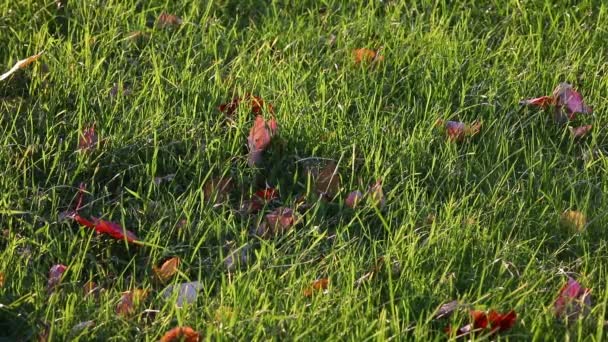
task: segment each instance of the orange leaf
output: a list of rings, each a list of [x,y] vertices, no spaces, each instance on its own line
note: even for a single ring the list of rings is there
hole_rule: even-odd
[[[0,272],[0,288],[4,287],[5,280],[5,276],[3,272]]]
[[[365,48],[361,48],[353,50],[353,55],[355,64],[365,63],[382,62],[385,58],[379,54],[379,49],[378,51]]]
[[[180,257],[172,257],[164,262],[160,267],[153,266],[153,271],[158,279],[162,282],[166,282],[177,273],[180,263]]]
[[[306,297],[311,297],[313,294],[315,292],[327,289],[329,284],[329,278],[321,278],[316,280],[312,283],[310,287],[304,290],[303,295]]]
[[[177,327],[172,329],[167,332],[161,337],[160,342],[198,342],[200,337],[198,332],[193,329],[189,327],[185,326],[186,327]]]
[[[17,70],[22,69],[28,66],[35,61],[45,52],[43,51],[37,54],[18,61],[10,70],[0,76],[0,81],[1,81],[7,78],[17,71]]]

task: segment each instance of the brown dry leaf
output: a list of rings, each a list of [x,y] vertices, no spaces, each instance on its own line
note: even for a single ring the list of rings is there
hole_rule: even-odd
[[[261,225],[258,231],[259,235],[266,238],[283,234],[290,230],[295,224],[297,220],[293,209],[284,207],[280,207],[265,216],[266,221]]]
[[[455,300],[448,302],[441,305],[434,316],[433,319],[437,320],[445,317],[449,317],[453,312],[459,308],[461,304],[458,300]]]
[[[40,58],[40,56],[45,52],[43,51],[37,54],[18,61],[10,70],[0,76],[0,81],[2,81],[7,78],[20,69],[22,69],[26,67]]]
[[[176,27],[182,24],[182,22],[183,22],[181,18],[175,15],[164,12],[159,15],[159,16],[157,20],[157,27],[161,28]]]
[[[322,278],[315,280],[311,285],[311,286],[303,291],[303,295],[306,297],[310,297],[312,296],[314,292],[316,292],[327,289],[329,285],[329,278]]]
[[[92,296],[97,297],[101,289],[100,288],[96,283],[92,281],[89,281],[83,285],[83,289],[84,297]]]
[[[366,63],[379,63],[384,60],[384,56],[379,54],[380,50],[375,50],[364,48],[361,48],[353,50],[353,56],[355,64]]]
[[[233,189],[233,182],[231,177],[218,177],[207,180],[203,186],[203,192],[205,199],[217,204],[223,202],[227,199],[228,195]]]
[[[379,209],[384,207],[386,201],[382,186],[382,179],[378,179],[375,183],[375,184],[370,187],[369,191],[370,197],[369,195],[369,200],[371,205],[379,208]]]
[[[45,342],[49,341],[50,330],[50,326],[45,322],[42,322],[42,327],[38,332],[37,337],[37,341],[40,342]]]
[[[4,287],[5,280],[5,276],[3,272],[0,272],[0,288]]]
[[[340,176],[338,172],[337,165],[334,161],[331,161],[321,170],[316,178],[315,186],[318,193],[322,196],[331,200],[337,195],[340,190]]]
[[[584,126],[574,127],[568,127],[570,131],[571,135],[573,139],[579,139],[584,137],[585,136],[592,130],[593,126],[591,125],[582,125]]]
[[[136,290],[123,292],[119,302],[116,307],[115,311],[117,315],[124,316],[129,316],[133,314],[136,306],[141,302],[145,300],[148,295],[148,291],[140,289],[134,289]]]
[[[55,288],[61,281],[62,276],[65,271],[67,270],[67,266],[66,266],[62,264],[56,264],[51,267],[49,273],[48,281],[47,286],[47,291],[52,292]]]
[[[347,196],[345,200],[345,205],[350,208],[354,209],[362,199],[363,195],[359,190],[355,190],[355,191],[350,192]]]
[[[181,261],[179,257],[172,257],[164,262],[160,267],[153,266],[153,271],[157,279],[161,281],[161,282],[165,282],[169,280],[178,272],[179,266]]]
[[[587,219],[585,214],[579,211],[571,210],[565,210],[561,215],[560,219],[560,223],[565,227],[571,230],[581,232],[584,230],[587,224]]]
[[[200,337],[198,332],[187,326],[182,327],[177,327],[172,329],[167,332],[161,337],[160,342],[198,342]]]

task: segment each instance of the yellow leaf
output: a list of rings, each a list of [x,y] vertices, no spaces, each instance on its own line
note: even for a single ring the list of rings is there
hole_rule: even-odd
[[[576,230],[576,231],[580,232],[584,230],[587,223],[587,219],[585,214],[579,211],[571,210],[565,210],[561,215],[561,224],[566,227],[572,230]]]

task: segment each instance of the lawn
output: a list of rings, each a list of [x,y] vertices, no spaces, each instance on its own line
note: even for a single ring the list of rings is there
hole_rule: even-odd
[[[447,340],[462,334],[473,340],[606,340],[608,291],[607,192],[608,142],[604,101],[608,90],[608,5],[600,1],[485,0],[435,1],[256,1],[252,0],[186,1],[39,1],[0,1],[0,74],[22,59],[41,53],[0,82],[0,340],[156,341],[174,327],[188,327],[203,340]],[[556,122],[554,114],[568,109],[558,93],[540,106],[519,104],[521,100],[548,95],[562,82],[570,83],[591,108]],[[573,128],[593,125],[584,137],[573,137]],[[504,315],[498,323],[491,310]]]

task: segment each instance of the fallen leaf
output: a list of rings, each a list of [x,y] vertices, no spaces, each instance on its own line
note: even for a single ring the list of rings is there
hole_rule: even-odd
[[[566,210],[561,214],[560,221],[561,225],[571,230],[581,232],[584,230],[587,224],[587,219],[585,214],[579,211],[573,210]]]
[[[175,15],[164,12],[159,15],[159,16],[157,20],[157,27],[161,28],[176,27],[182,24],[182,22],[183,22],[181,18]]]
[[[215,204],[223,202],[227,199],[229,194],[233,188],[233,182],[231,177],[217,177],[209,180],[204,183],[203,188],[203,194],[205,199],[210,201]]]
[[[554,104],[554,100],[552,96],[544,96],[536,98],[528,99],[520,101],[520,105],[527,105],[539,107],[543,108],[547,108],[552,105]]]
[[[316,292],[327,289],[329,284],[329,278],[321,278],[314,281],[313,282],[310,287],[306,289],[302,292],[305,297],[310,297],[312,296],[314,292]]]
[[[269,114],[274,114],[274,109],[271,103],[267,103],[260,97],[252,95],[248,93],[241,97],[235,97],[229,102],[222,104],[218,106],[218,110],[223,113],[228,117],[232,116],[243,102],[248,103],[250,107],[252,112],[256,115],[262,115],[265,109]]]
[[[97,297],[100,291],[100,287],[94,282],[92,281],[88,281],[83,285],[83,289],[84,297],[92,296]]]
[[[452,301],[448,302],[441,305],[435,314],[433,318],[434,320],[445,318],[443,317],[448,317],[456,310],[460,307],[460,303],[457,299]]]
[[[80,135],[78,145],[78,151],[82,151],[86,152],[94,150],[98,144],[98,137],[95,131],[95,124],[88,127],[85,127]]]
[[[39,329],[37,336],[37,341],[40,342],[47,342],[49,339],[50,331],[50,327],[48,323],[44,322],[42,322],[42,328]]]
[[[0,288],[4,287],[5,280],[5,276],[3,272],[0,272]]]
[[[71,329],[70,334],[71,335],[75,335],[80,333],[84,330],[87,329],[92,328],[95,326],[95,322],[92,320],[88,320],[90,321],[84,321],[77,324]]]
[[[164,262],[160,267],[153,266],[153,271],[157,279],[158,279],[162,282],[165,282],[172,278],[178,271],[180,263],[180,257],[172,257]]]
[[[93,217],[93,222],[83,217],[76,213],[72,213],[70,217],[75,221],[81,225],[90,228],[94,229],[97,233],[102,234],[108,235],[113,238],[119,240],[127,240],[127,242],[132,243],[138,244],[139,242],[137,236],[133,233],[125,229],[116,223],[96,218]]]
[[[148,290],[136,289],[135,290],[123,292],[118,304],[117,305],[115,311],[117,315],[124,316],[129,316],[133,314],[136,306],[138,305],[146,299],[148,295]]]
[[[360,201],[362,199],[363,195],[359,190],[355,190],[355,191],[350,192],[347,196],[345,200],[345,205],[350,208],[355,208]]]
[[[262,162],[262,155],[269,145],[272,137],[277,133],[278,126],[274,118],[268,121],[264,120],[263,116],[257,115],[248,137],[248,142],[249,154],[248,163],[251,167],[258,165]]]
[[[379,208],[383,208],[385,205],[386,200],[385,197],[382,186],[382,181],[383,180],[379,179],[375,182],[375,184],[370,187],[369,192],[369,200],[372,206],[378,207]]]
[[[582,125],[584,126],[574,127],[568,127],[570,131],[571,135],[573,139],[580,139],[587,135],[592,129],[594,127],[591,125]]]
[[[554,304],[555,315],[559,318],[569,320],[573,320],[577,318],[581,315],[587,315],[589,312],[592,305],[591,296],[590,297],[591,290],[583,287],[577,281],[572,278],[568,277],[567,283],[563,285]]]
[[[330,161],[319,173],[316,178],[315,185],[316,190],[321,196],[326,198],[330,200],[336,196],[340,190],[340,176],[338,172],[337,165],[334,161]]]
[[[166,288],[162,293],[162,297],[166,299],[171,299],[175,292],[177,297],[175,304],[176,306],[181,307],[185,304],[191,304],[196,302],[198,295],[199,291],[203,288],[203,283],[196,281],[194,282],[184,283],[175,285],[171,285]]]
[[[172,329],[167,332],[161,337],[160,342],[199,342],[199,333],[189,327],[185,326],[183,327],[177,327]]]
[[[466,124],[462,122],[458,121],[445,121],[441,119],[437,119],[436,125],[443,125],[446,133],[450,141],[458,142],[462,142],[467,138],[477,135],[480,131],[482,123],[478,121],[474,121],[474,122],[470,124]]]
[[[384,60],[384,56],[379,54],[380,50],[375,50],[364,48],[361,48],[353,50],[353,55],[355,64],[366,63],[379,63]]]
[[[48,292],[52,292],[61,281],[62,276],[65,271],[67,270],[67,266],[66,266],[62,264],[56,264],[51,267],[49,273],[47,287]]]
[[[267,202],[269,202],[279,198],[279,193],[277,189],[273,187],[267,187],[264,189],[262,189],[255,192],[255,197],[257,197]]]
[[[296,217],[294,211],[290,208],[280,207],[265,216],[265,223],[263,231],[259,232],[261,237],[270,237],[280,235],[285,233],[291,229],[295,225],[296,221]]]
[[[570,84],[566,83],[561,83],[553,90],[553,96],[556,108],[556,122],[564,122],[575,119],[577,113],[586,114],[592,113],[592,108],[587,106],[584,102],[581,94],[574,90]],[[565,110],[567,118],[563,118],[562,110]]]
[[[17,71],[17,70],[22,69],[28,66],[40,58],[40,56],[45,52],[43,51],[37,54],[18,61],[10,70],[0,76],[0,81],[2,81],[10,76]]]
[[[482,332],[489,329],[489,333],[493,334],[499,332],[503,332],[509,330],[515,325],[517,316],[513,310],[503,314],[497,312],[492,310],[488,313],[478,310],[471,310],[470,314],[472,322],[471,323],[453,331],[452,327],[448,327],[444,330],[450,335],[455,333],[457,337],[461,337],[478,332]]]

